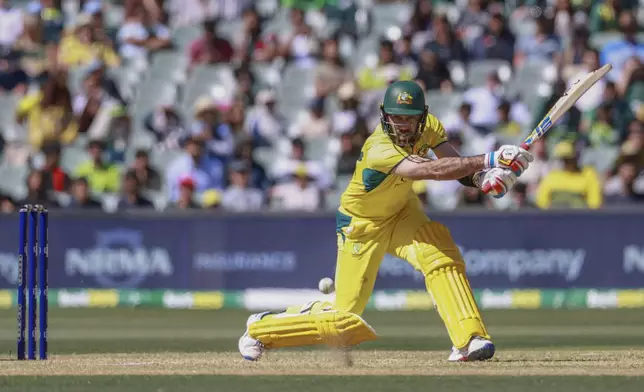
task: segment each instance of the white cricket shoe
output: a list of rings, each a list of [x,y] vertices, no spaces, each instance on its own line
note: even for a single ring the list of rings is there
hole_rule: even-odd
[[[241,337],[238,342],[238,347],[241,354],[243,358],[247,360],[254,361],[260,358],[264,351],[264,347],[262,343],[255,339],[251,337],[248,333],[248,327],[253,323],[262,319],[266,315],[272,312],[264,312],[250,315],[246,323],[246,331]]]
[[[495,352],[495,346],[490,340],[479,337],[474,337],[466,348],[460,349],[453,347],[450,355],[448,361],[452,362],[467,361],[479,361],[491,359]]]

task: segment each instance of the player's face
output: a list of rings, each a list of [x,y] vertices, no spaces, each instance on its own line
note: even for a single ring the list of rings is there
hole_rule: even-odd
[[[421,119],[421,115],[408,116],[410,115],[388,115],[389,121],[396,134],[397,139],[396,143],[401,146],[405,146],[413,144],[417,136],[418,128]]]

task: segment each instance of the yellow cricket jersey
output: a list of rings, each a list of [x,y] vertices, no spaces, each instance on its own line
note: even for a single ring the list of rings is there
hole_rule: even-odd
[[[556,170],[551,172],[543,178],[537,190],[536,201],[537,206],[542,209],[555,208],[587,208],[596,209],[600,207],[602,203],[602,190],[600,178],[595,170],[590,167],[586,167],[578,172],[572,172],[561,170]]]
[[[380,221],[385,220],[399,212],[415,194],[412,188],[413,181],[405,179],[392,173],[393,169],[404,159],[410,155],[425,156],[429,150],[447,141],[446,131],[440,121],[432,115],[428,115],[423,133],[412,149],[399,147],[395,145],[379,124],[373,134],[365,141],[352,178],[341,198],[340,212],[354,217]]]

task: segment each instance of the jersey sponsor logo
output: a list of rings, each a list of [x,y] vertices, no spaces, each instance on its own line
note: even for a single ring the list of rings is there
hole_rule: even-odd
[[[413,99],[411,95],[407,92],[403,92],[399,94],[397,98],[397,104],[411,104],[413,103]]]

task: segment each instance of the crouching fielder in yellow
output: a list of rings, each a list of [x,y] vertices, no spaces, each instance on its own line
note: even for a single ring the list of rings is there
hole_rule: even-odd
[[[246,333],[239,339],[239,350],[244,358],[256,361],[266,349],[321,344],[345,347],[376,339],[376,332],[361,317],[373,289],[380,263],[387,252],[407,261],[424,274],[427,288],[446,327],[453,345],[449,361],[487,360],[494,355],[494,346],[486,329],[465,273],[464,261],[447,228],[441,224],[428,219],[411,187],[414,180],[458,180],[466,186],[481,187],[488,182],[495,189],[504,189],[494,197],[502,197],[513,185],[532,160],[530,153],[516,146],[507,145],[494,152],[478,156],[460,157],[447,140],[443,125],[429,113],[422,88],[413,81],[398,81],[388,87],[381,108],[381,123],[364,144],[353,178],[343,195],[337,215],[338,254],[335,277],[336,293],[335,303],[317,302],[292,307],[281,313],[264,312],[249,316]],[[433,160],[424,158],[430,148],[439,159]]]

